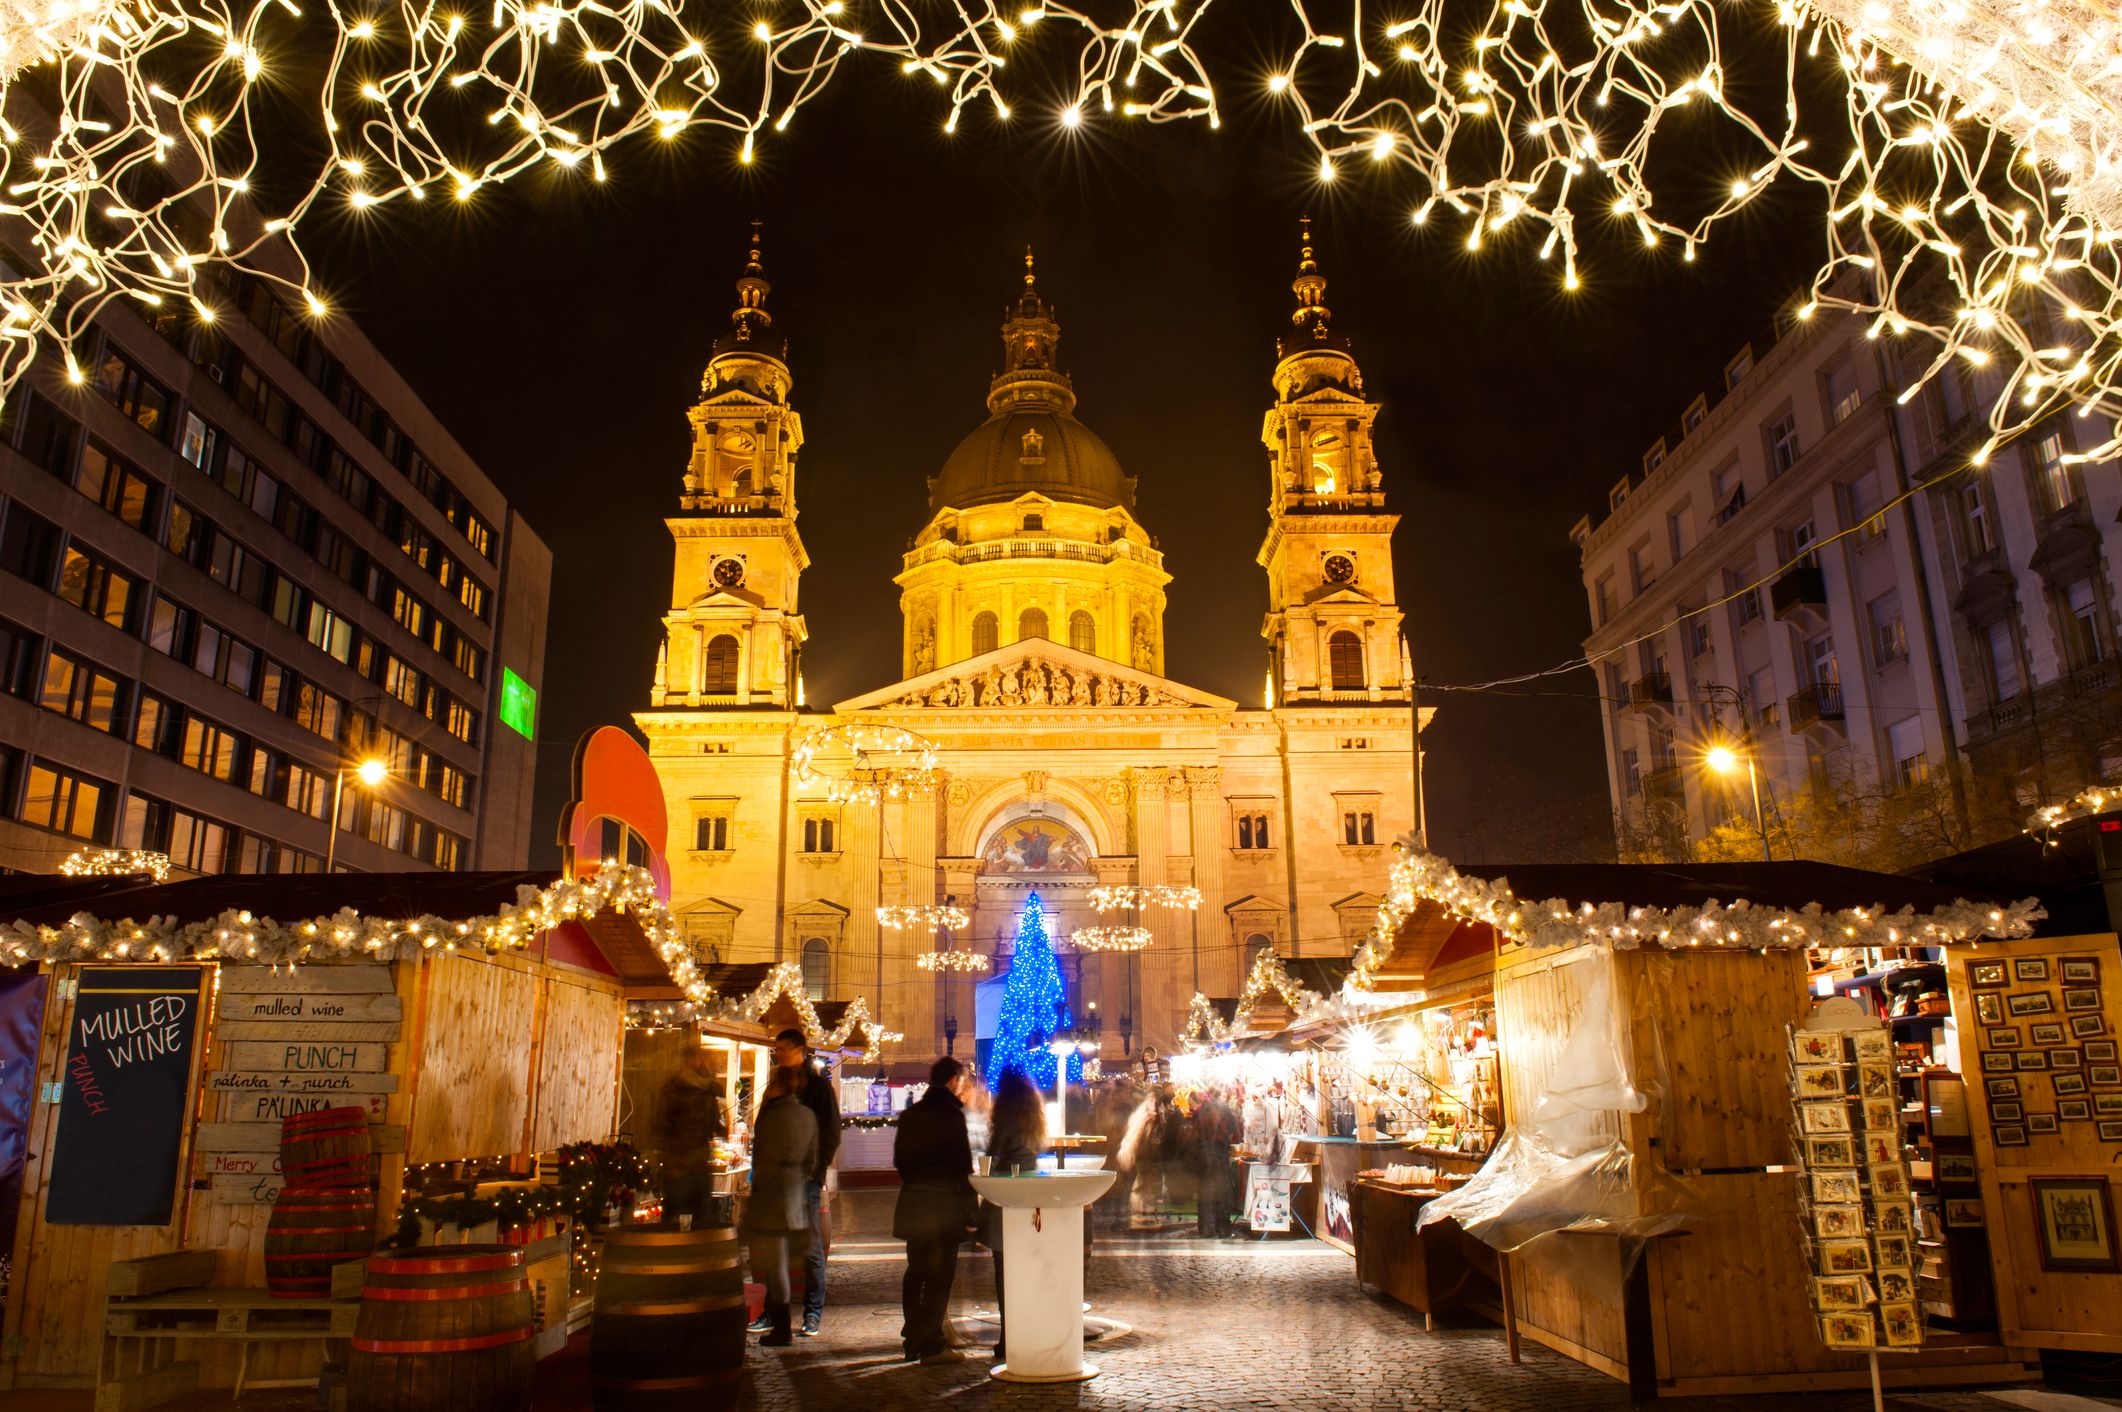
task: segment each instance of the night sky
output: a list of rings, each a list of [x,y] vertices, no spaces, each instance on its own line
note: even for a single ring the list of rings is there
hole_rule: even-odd
[[[1265,91],[1213,132],[1198,123],[1067,133],[1027,101],[1007,125],[973,109],[951,138],[936,93],[883,66],[846,70],[744,169],[726,133],[620,148],[609,185],[530,179],[489,192],[442,224],[402,216],[314,231],[322,285],[367,331],[556,552],[553,606],[541,711],[536,862],[556,859],[551,837],[576,737],[646,705],[672,549],[661,518],[675,508],[701,370],[727,320],[751,218],[762,218],[775,329],[786,334],[807,443],[799,461],[800,529],[813,561],[802,585],[808,701],[825,706],[898,679],[897,557],[926,518],[924,479],[979,422],[1026,244],[1062,323],[1061,363],[1074,377],[1081,415],[1139,478],[1139,517],[1167,554],[1167,670],[1177,680],[1257,704],[1264,665],[1265,580],[1253,560],[1266,524],[1267,460],[1259,439],[1278,333],[1288,326],[1298,216],[1315,215],[1336,331],[1350,336],[1380,416],[1377,451],[1396,512],[1398,586],[1424,682],[1457,685],[1549,666],[1575,656],[1588,619],[1569,531],[1812,270],[1821,250],[1816,207],[1791,197],[1722,227],[1691,266],[1619,229],[1591,232],[1582,290],[1566,296],[1533,239],[1508,237],[1470,256],[1462,229],[1412,227],[1408,193],[1353,164],[1331,188]],[[1506,694],[1432,693],[1440,713],[1428,736],[1433,845],[1467,862],[1579,852],[1608,816],[1593,678],[1581,671]],[[1669,177],[1685,195],[1729,182],[1719,162]]]

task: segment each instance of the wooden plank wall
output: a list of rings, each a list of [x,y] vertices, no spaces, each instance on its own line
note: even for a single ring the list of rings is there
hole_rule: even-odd
[[[517,1153],[526,1130],[530,1096],[526,1060],[537,1012],[538,987],[532,964],[512,956],[488,957],[457,953],[430,959],[406,1160],[411,1164]]]
[[[1520,948],[1500,959],[1496,976],[1497,1029],[1505,1047],[1499,1075],[1507,1123],[1521,1124],[1529,1118],[1538,1095],[1545,1088],[1583,1008],[1588,967],[1605,965],[1600,953],[1588,948],[1535,955]],[[1597,1365],[1624,1365],[1627,1350],[1621,1314],[1621,1273],[1610,1241],[1546,1237],[1512,1256],[1513,1295],[1520,1323],[1567,1342]],[[1608,1125],[1618,1136],[1619,1124]]]
[[[1637,951],[1618,954],[1633,1011],[1638,1065],[1648,1084],[1662,1070],[1663,1093],[1654,1097],[1651,1113],[1663,1167],[1681,1172],[1784,1165],[1793,1161],[1785,1026],[1802,1023],[1810,1009],[1804,956],[1797,952],[1751,953]]]
[[[542,1152],[571,1142],[608,1139],[616,1127],[618,1070],[624,1029],[623,999],[617,992],[553,977],[546,981],[545,1013],[536,1080],[537,1100],[529,1151]]]

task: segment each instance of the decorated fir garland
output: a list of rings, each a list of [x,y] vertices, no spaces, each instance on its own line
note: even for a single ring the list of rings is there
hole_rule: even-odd
[[[493,1222],[499,1237],[546,1217],[565,1214],[578,1232],[602,1229],[607,1211],[613,1204],[630,1205],[636,1193],[660,1189],[654,1168],[632,1144],[623,1141],[611,1143],[580,1142],[559,1148],[559,1182],[551,1185],[503,1186],[487,1196],[463,1193],[426,1197],[408,1193],[400,1207],[399,1228],[389,1244],[402,1247],[420,1243],[423,1222],[466,1231]]]

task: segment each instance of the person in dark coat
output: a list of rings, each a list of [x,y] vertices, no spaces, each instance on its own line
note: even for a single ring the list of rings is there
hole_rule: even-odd
[[[661,1088],[656,1114],[655,1145],[664,1169],[664,1221],[675,1226],[682,1216],[690,1216],[693,1227],[706,1226],[716,1213],[713,1190],[714,1143],[728,1134],[710,1053],[696,1043],[687,1043],[677,1071]]]
[[[991,1175],[1008,1175],[1036,1173],[1039,1150],[1046,1144],[1046,1112],[1040,1091],[1021,1070],[1013,1070],[1004,1077],[994,1101],[988,1148]],[[1001,1208],[983,1201],[980,1208],[982,1241],[992,1251],[998,1315],[1005,1315],[1004,1253]],[[1006,1360],[1006,1321],[1003,1338],[997,1340],[993,1357],[998,1364]]]
[[[965,1082],[962,1062],[944,1056],[932,1064],[927,1092],[900,1115],[894,1145],[894,1163],[903,1184],[894,1211],[893,1236],[906,1241],[908,1262],[902,1288],[904,1350],[908,1359],[934,1364],[964,1361],[964,1354],[949,1346],[944,1323],[960,1245],[976,1228],[977,1198],[970,1182],[972,1160],[960,1089]]]
[[[754,1273],[766,1287],[765,1315],[770,1326],[760,1343],[765,1346],[787,1346],[793,1342],[789,1267],[791,1254],[813,1240],[805,1188],[815,1168],[819,1134],[815,1117],[798,1095],[798,1070],[774,1069],[768,1080],[763,1101],[753,1123],[751,1192],[744,1216],[743,1233],[751,1245]]]
[[[1243,1137],[1242,1123],[1219,1089],[1210,1089],[1204,1095],[1195,1116],[1194,1134],[1197,1143],[1198,1201],[1198,1234],[1218,1238],[1228,1235],[1233,1202],[1231,1150]]]
[[[812,1060],[803,1032],[791,1027],[776,1035],[772,1052],[775,1068],[790,1070],[796,1079],[795,1093],[815,1117],[818,1133],[818,1151],[814,1170],[805,1190],[811,1235],[804,1259],[805,1293],[801,1334],[813,1338],[821,1332],[826,1287],[827,1229],[822,1200],[828,1173],[841,1140],[841,1119],[833,1083]],[[768,1322],[764,1316],[750,1327],[755,1331],[765,1331]]]

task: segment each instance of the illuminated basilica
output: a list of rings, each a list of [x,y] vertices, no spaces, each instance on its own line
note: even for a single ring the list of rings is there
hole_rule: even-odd
[[[716,342],[690,416],[693,447],[673,516],[674,578],[648,709],[637,714],[668,795],[674,906],[699,956],[725,965],[796,960],[815,999],[865,998],[907,1056],[972,1051],[1028,891],[1042,894],[1078,1020],[1095,1016],[1108,1055],[1176,1043],[1192,996],[1235,997],[1260,950],[1341,963],[1372,925],[1392,839],[1413,826],[1410,699],[1383,475],[1372,453],[1376,414],[1347,341],[1334,333],[1308,230],[1262,425],[1270,503],[1257,562],[1267,579],[1265,700],[1246,706],[1165,676],[1166,573],[1155,540],[1136,516],[1136,477],[1077,415],[1078,395],[1059,358],[1060,326],[1027,256],[981,421],[928,481],[928,512],[896,578],[903,621],[901,679],[831,706],[802,701],[800,577],[809,562],[797,526],[802,426],[785,339],[774,330],[756,234],[730,328]],[[791,765],[806,739],[831,726],[909,731],[934,746],[934,781],[893,800],[835,802],[826,781],[804,782]],[[1201,902],[1097,916],[1089,896],[1099,884],[1191,884]],[[881,927],[879,906],[947,902],[971,914],[954,933]],[[1121,922],[1149,929],[1148,948],[1133,954],[1081,952],[1065,943],[1078,928]],[[999,955],[986,975],[931,973],[914,958],[941,945]]]

